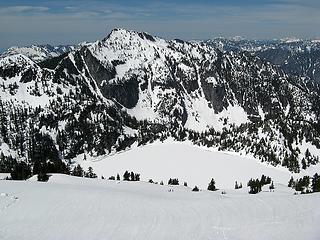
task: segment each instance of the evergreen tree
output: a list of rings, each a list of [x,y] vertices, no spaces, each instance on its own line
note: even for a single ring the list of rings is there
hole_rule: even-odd
[[[263,185],[265,185],[267,181],[266,180],[266,176],[264,175],[262,175],[260,180],[260,184]]]
[[[294,188],[295,186],[295,182],[293,177],[292,175],[288,183],[288,187]]]
[[[304,177],[299,179],[299,180],[296,181],[295,188],[296,191],[300,191],[301,193],[308,192],[308,188],[310,184],[310,177],[308,176],[304,176]]]
[[[217,190],[215,186],[215,180],[212,178],[209,184],[208,183],[208,187],[207,190],[212,191],[216,191]]]
[[[252,194],[256,194],[260,192],[261,190],[262,185],[261,184],[259,180],[260,179],[253,180],[255,179],[250,179],[247,185],[249,187],[250,187],[249,193]]]
[[[18,162],[14,167],[12,172],[11,173],[11,179],[14,180],[25,180],[31,176],[31,169],[29,165],[24,162]]]
[[[316,173],[315,173],[312,179],[312,191],[315,192],[320,192],[320,176]]]
[[[40,172],[39,174],[38,172],[37,179],[38,181],[47,182],[49,179],[49,175],[45,172]]]
[[[263,186],[271,183],[271,178],[264,175],[262,175],[260,181],[261,186]]]
[[[307,168],[307,164],[305,158],[303,158],[301,162],[302,166],[302,169],[306,169]]]
[[[270,186],[269,187],[270,191],[275,189],[273,181],[272,181]]]
[[[97,175],[93,172],[93,168],[91,166],[88,168],[88,172],[85,173],[85,177],[90,178],[97,178]]]
[[[197,192],[199,191],[199,188],[196,186],[191,190]]]
[[[134,176],[135,181],[140,181],[140,174],[136,173]]]
[[[73,170],[71,175],[75,176],[82,177],[84,176],[84,172],[81,166],[80,165],[79,163],[77,166],[75,166]]]
[[[116,179],[117,177],[117,181],[120,181],[120,175],[118,173]]]
[[[127,171],[126,170],[123,176],[123,180],[126,181],[130,181],[130,173]]]

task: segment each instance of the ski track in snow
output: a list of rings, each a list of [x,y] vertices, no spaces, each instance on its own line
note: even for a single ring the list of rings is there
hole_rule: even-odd
[[[19,200],[18,197],[11,195],[7,193],[0,193],[0,213],[2,212],[14,204]]]
[[[32,179],[28,181],[0,181],[0,188],[2,193],[0,199],[0,240],[7,240],[23,239],[27,240],[92,239],[111,239],[115,240],[130,239],[153,239],[198,240],[202,239],[235,240],[292,240],[318,240],[320,232],[318,225],[320,218],[320,211],[319,206],[320,194],[294,195],[290,189],[280,184],[276,184],[275,192],[264,191],[256,195],[247,194],[247,189],[233,190],[228,190],[226,194],[221,194],[221,191],[211,192],[206,191],[192,192],[191,188],[180,186],[164,186],[142,182],[128,182],[80,178],[63,175],[53,175],[47,183],[36,182]],[[17,195],[20,200],[12,198]],[[9,207],[3,208],[9,203]]]

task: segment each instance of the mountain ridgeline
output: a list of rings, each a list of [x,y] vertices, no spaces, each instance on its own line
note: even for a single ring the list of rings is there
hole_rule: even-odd
[[[251,155],[274,166],[281,165],[287,167],[291,172],[296,172],[318,163],[317,150],[320,146],[320,132],[319,117],[320,111],[319,86],[317,82],[309,78],[291,74],[282,68],[264,60],[247,51],[224,51],[204,42],[187,42],[180,40],[167,41],[147,34],[121,29],[115,29],[104,39],[85,45],[56,57],[37,63],[22,54],[11,55],[0,59],[0,172],[11,172],[20,161],[24,162],[32,168],[34,173],[38,173],[43,165],[50,165],[50,172],[66,172],[65,163],[70,163],[79,154],[99,156],[124,150],[135,144],[140,145],[171,137],[179,141],[189,140],[196,144]]]
[[[22,54],[26,56],[32,60],[33,61],[37,63],[41,62],[49,58],[57,57],[62,54],[76,49],[81,46],[64,45],[54,46],[52,46],[48,44],[46,45],[34,45],[22,47],[11,47],[5,51],[0,55],[0,58],[11,56],[18,54]],[[84,44],[86,43],[81,43]]]

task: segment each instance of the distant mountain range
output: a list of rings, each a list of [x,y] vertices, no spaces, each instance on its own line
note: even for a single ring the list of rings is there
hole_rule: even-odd
[[[49,58],[56,57],[66,52],[67,52],[71,51],[75,49],[75,46],[67,45],[52,46],[50,45],[31,45],[33,46],[20,47],[14,46],[16,47],[11,47],[5,51],[1,54],[1,57],[12,56],[12,55],[21,54],[26,56],[35,62],[40,62],[44,60]]]
[[[62,54],[79,48],[89,43],[85,42],[84,42],[76,45],[63,45],[53,46],[48,44],[44,45],[37,45],[25,46],[21,47],[15,46],[9,48],[0,53],[0,58],[2,58],[18,54],[21,54],[29,58],[33,61],[37,63],[51,58],[56,57]]]
[[[203,42],[224,51],[247,51],[258,57],[271,63],[281,67],[286,73],[303,77],[307,77],[319,82],[320,80],[320,40],[302,40],[294,38],[290,38],[279,40],[256,40],[234,39],[217,38],[219,39],[208,40]]]
[[[54,47],[31,47],[34,51],[16,49],[6,52],[0,60],[0,171],[9,171],[17,161],[25,161],[33,167],[48,161],[58,165],[62,162],[69,162],[80,154],[96,156],[115,153],[135,145],[147,144],[156,140],[162,140],[171,137],[179,141],[189,140],[196,144],[240,153],[252,156],[276,166],[281,164],[293,172],[298,172],[318,163],[320,143],[320,127],[319,122],[320,110],[319,85],[317,81],[317,63],[310,56],[318,52],[318,43],[308,42],[251,41],[218,39],[199,42],[188,42],[178,39],[169,41],[141,32],[116,29],[102,40],[74,47],[61,47],[59,51]],[[308,61],[301,61],[303,53],[311,63],[312,71],[301,65]],[[288,66],[293,62],[301,67],[297,69]],[[283,56],[282,51],[288,54],[287,58]]]

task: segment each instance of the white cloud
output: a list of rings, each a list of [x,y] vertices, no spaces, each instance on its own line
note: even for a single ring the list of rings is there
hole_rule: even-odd
[[[0,7],[0,13],[3,15],[16,14],[20,13],[33,12],[45,12],[49,10],[49,8],[48,7],[36,6],[13,6],[9,7]]]
[[[74,11],[78,9],[78,7],[72,6],[68,6],[64,7],[64,9],[70,11]]]

